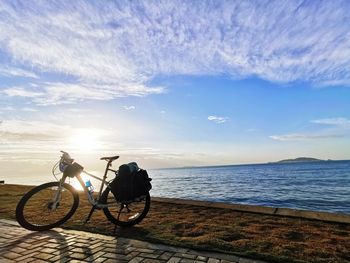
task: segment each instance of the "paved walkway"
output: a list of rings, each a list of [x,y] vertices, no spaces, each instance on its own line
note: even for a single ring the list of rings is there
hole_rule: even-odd
[[[264,262],[218,253],[212,253],[156,244],[123,238],[119,238],[79,231],[65,230],[57,227],[53,230],[42,232],[32,232],[19,227],[14,221],[4,220],[0,220],[0,262],[19,262],[23,263],[30,262],[102,262],[106,263],[113,262],[150,263],[167,262],[171,263],[186,262],[228,263],[231,262],[248,263],[262,263]]]

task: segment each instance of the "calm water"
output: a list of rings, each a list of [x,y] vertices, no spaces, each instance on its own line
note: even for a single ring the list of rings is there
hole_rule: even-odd
[[[225,202],[230,203],[250,204],[313,210],[345,213],[350,214],[350,161],[334,161],[328,162],[281,164],[264,164],[195,168],[167,169],[149,171],[152,181],[153,188],[151,192],[153,196],[168,197]]]

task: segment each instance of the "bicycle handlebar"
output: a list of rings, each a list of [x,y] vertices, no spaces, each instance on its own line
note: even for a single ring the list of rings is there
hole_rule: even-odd
[[[70,157],[70,156],[67,152],[63,151],[62,151],[59,152],[63,153],[59,162],[59,168],[61,172],[64,172],[65,169],[74,162],[74,159]]]
[[[61,161],[65,162],[69,164],[73,163],[74,159],[72,158],[71,157],[68,152],[62,151],[62,150],[59,152],[63,153],[61,157]]]

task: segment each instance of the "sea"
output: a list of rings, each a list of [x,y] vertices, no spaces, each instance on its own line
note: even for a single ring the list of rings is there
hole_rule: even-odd
[[[321,162],[277,163],[221,166],[162,169],[153,170],[149,171],[153,187],[150,193],[154,196],[199,200],[240,204],[260,205],[264,206],[290,208],[350,214],[350,161],[319,161]]]
[[[149,175],[152,179],[152,185],[151,196],[177,198],[207,201],[268,206],[273,207],[290,208],[350,214],[350,160],[345,161],[329,161],[294,163],[277,163],[197,167],[162,169],[148,170]],[[46,182],[55,180],[53,176],[39,175],[29,177],[14,177],[2,178],[8,183],[37,185]],[[69,182],[78,190],[83,190],[75,178]],[[101,182],[91,178],[92,183],[97,191]],[[101,177],[103,171],[88,171]],[[108,177],[113,180],[113,173]]]

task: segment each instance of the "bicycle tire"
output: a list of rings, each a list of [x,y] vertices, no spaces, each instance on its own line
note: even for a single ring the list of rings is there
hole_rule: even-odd
[[[59,186],[60,182],[50,182],[38,186],[32,189],[27,193],[23,196],[17,205],[16,210],[16,218],[19,224],[23,227],[29,230],[36,231],[44,231],[61,225],[67,221],[75,212],[79,204],[79,196],[75,189],[71,185],[64,183],[62,188],[64,189],[61,193],[61,201],[66,197],[73,203],[68,205],[58,203],[58,206],[54,209],[51,208],[52,204],[53,194],[55,194],[54,188]],[[45,220],[56,216],[50,213],[56,213],[59,217],[57,220],[53,218],[54,222],[50,223],[43,223],[37,218],[40,217]],[[49,217],[44,218],[45,212],[49,212],[49,213]],[[67,207],[67,212],[63,211],[64,207]],[[32,208],[30,205],[31,200],[33,203]],[[34,220],[39,220],[39,222],[31,222]],[[41,207],[44,211],[39,211]],[[32,219],[30,218],[30,214],[34,218]],[[44,196],[40,198],[40,194]],[[62,219],[60,214],[58,213],[62,213]]]
[[[115,216],[116,212],[111,211],[113,207],[115,210],[118,206],[112,207],[107,207],[103,208],[103,211],[108,220],[114,224],[115,224],[122,227],[130,227],[141,222],[146,216],[150,208],[151,199],[149,193],[147,193],[143,200],[139,202],[134,202],[130,204],[128,204],[128,206],[133,205],[137,205],[139,206],[138,213],[132,212],[131,212],[130,216],[127,220],[123,220],[118,217]],[[115,202],[120,206],[124,205],[124,204],[117,202],[114,196],[110,191],[110,188],[107,187],[102,194],[100,200],[102,205],[103,204],[108,204],[108,200],[111,199]],[[119,210],[119,214],[120,216],[120,212]],[[133,215],[131,214],[136,213]],[[139,214],[136,216],[134,215]]]

